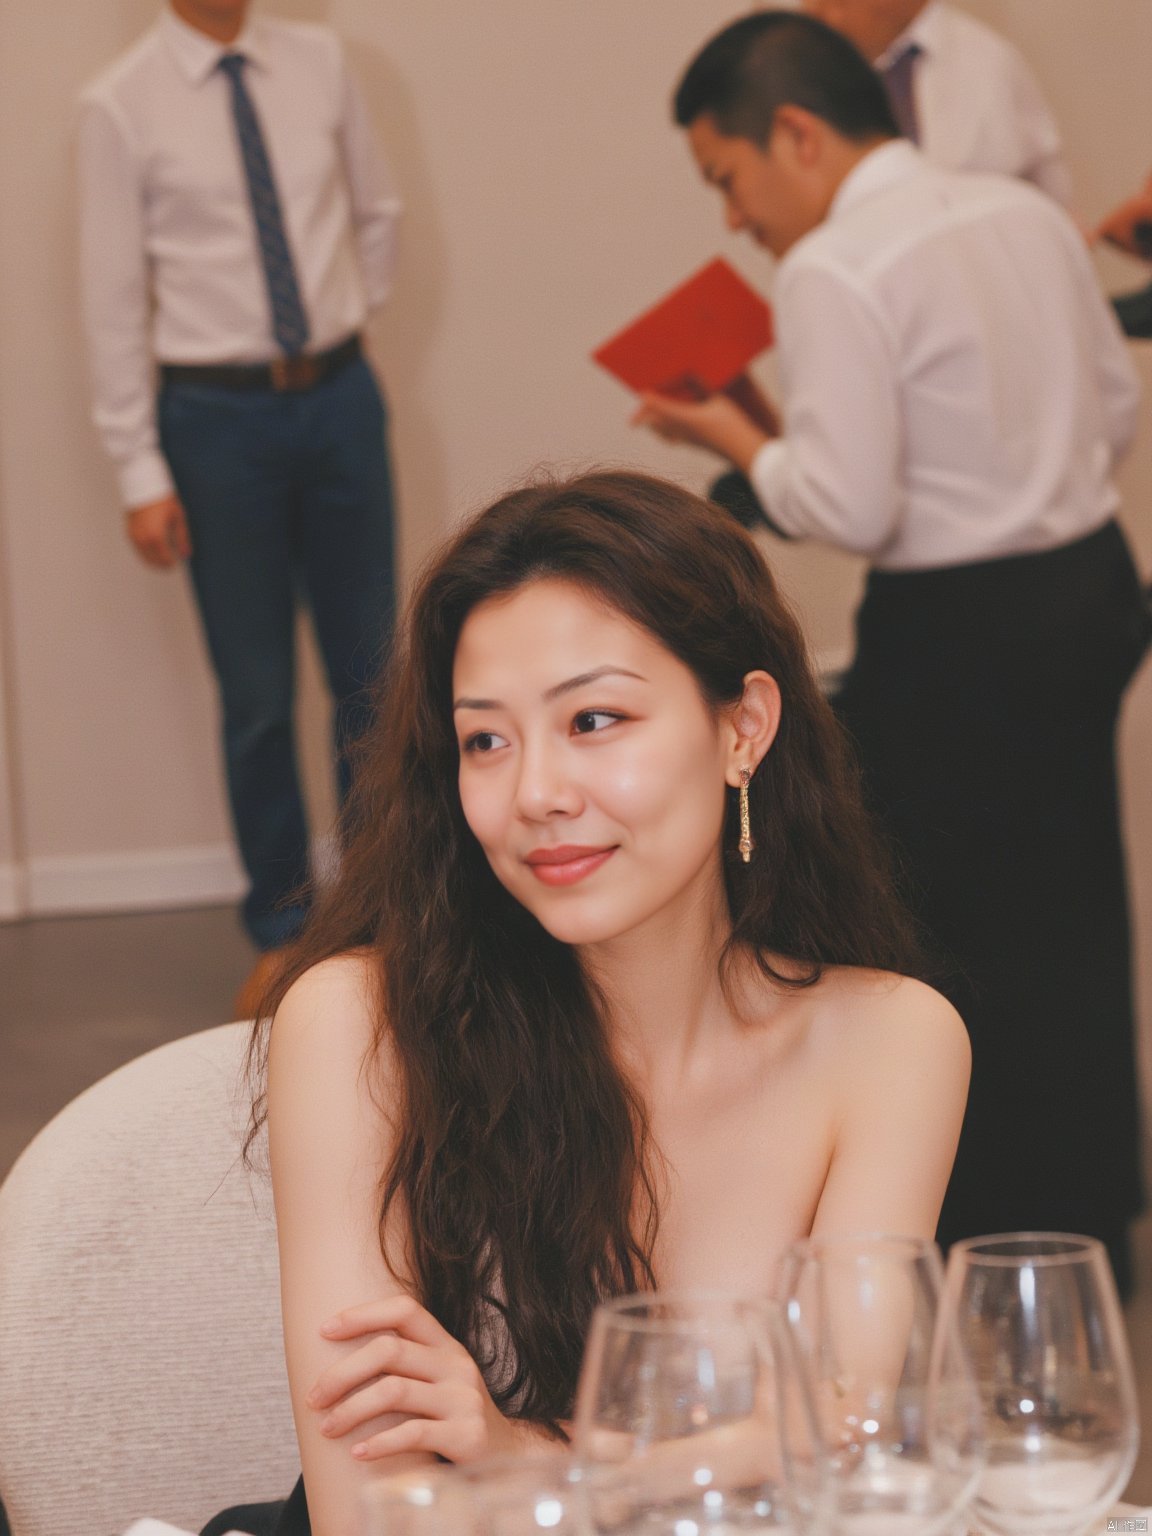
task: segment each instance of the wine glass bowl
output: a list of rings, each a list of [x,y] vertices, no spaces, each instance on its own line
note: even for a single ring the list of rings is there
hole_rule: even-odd
[[[569,1454],[558,1450],[550,1453],[492,1458],[457,1469],[455,1476],[470,1508],[469,1536],[584,1536],[586,1525],[583,1502],[583,1488],[578,1470]]]
[[[629,1536],[724,1536],[728,1532],[797,1530],[795,1501],[786,1485],[781,1428],[782,1417],[805,1412],[794,1381],[786,1384],[779,1315],[771,1303],[717,1294],[668,1293],[622,1298],[599,1307],[592,1324],[578,1391],[574,1427],[574,1452],[583,1475],[591,1526],[596,1532],[627,1532]]]
[[[936,1245],[924,1240],[886,1236],[808,1238],[793,1245],[782,1262],[779,1289],[815,1406],[821,1446],[828,1465],[826,1529],[835,1536],[929,1536],[951,1531],[969,1501],[982,1458],[981,1431],[976,1396],[957,1333],[942,1310],[943,1266]]]
[[[994,1536],[1081,1536],[1100,1527],[1128,1480],[1139,1447],[1138,1409],[1128,1345],[1116,1289],[1103,1245],[1094,1239],[1070,1234],[1017,1233],[965,1240],[952,1247],[947,1274],[948,1303],[968,1348],[985,1426],[987,1462],[971,1508],[980,1528]]]
[[[367,1484],[361,1498],[363,1536],[471,1536],[472,1519],[469,1505],[463,1494],[454,1467],[424,1469],[391,1476],[384,1474]]]

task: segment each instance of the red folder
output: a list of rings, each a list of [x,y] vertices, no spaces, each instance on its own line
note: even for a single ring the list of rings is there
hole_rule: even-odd
[[[682,399],[696,399],[725,389],[744,372],[750,361],[773,344],[771,309],[723,258],[716,258],[595,351],[592,358],[636,392],[650,391]]]

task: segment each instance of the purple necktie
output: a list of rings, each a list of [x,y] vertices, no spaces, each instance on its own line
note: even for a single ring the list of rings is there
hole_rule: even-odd
[[[914,90],[914,65],[922,50],[918,43],[909,43],[901,51],[881,72],[895,119],[903,135],[915,143],[919,144],[919,129]]]

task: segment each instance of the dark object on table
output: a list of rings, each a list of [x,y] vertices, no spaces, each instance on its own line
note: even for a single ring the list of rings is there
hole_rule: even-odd
[[[1124,333],[1132,339],[1152,339],[1152,285],[1132,293],[1113,297],[1111,302]]]
[[[730,514],[747,529],[752,532],[765,528],[781,539],[790,539],[791,536],[778,527],[767,514],[746,476],[737,470],[731,470],[718,477],[709,487],[708,498]]]

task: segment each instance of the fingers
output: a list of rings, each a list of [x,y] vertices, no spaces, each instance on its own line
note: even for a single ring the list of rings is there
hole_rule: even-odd
[[[159,569],[169,568],[175,563],[174,558],[166,543],[152,540],[146,541],[136,540],[135,544],[138,551],[146,564]]]
[[[307,1396],[306,1405],[323,1415],[319,1429],[329,1439],[338,1439],[384,1418],[385,1425],[350,1449],[358,1459],[373,1461],[409,1452],[433,1453],[453,1461],[473,1460],[489,1451],[493,1430],[488,1418],[496,1413],[473,1359],[413,1297],[403,1294],[343,1310],[320,1328],[324,1337],[336,1341],[364,1341],[323,1373]],[[387,1421],[401,1415],[400,1423]]]
[[[167,568],[174,564],[176,557],[164,531],[147,528],[130,529],[130,536],[137,551],[145,563],[155,568]]]
[[[377,1418],[389,1415],[402,1415],[406,1418],[446,1419],[453,1416],[467,1417],[472,1412],[482,1413],[482,1405],[478,1391],[460,1382],[431,1383],[398,1376],[381,1377],[345,1399],[330,1410],[320,1422],[321,1433],[330,1438],[339,1438]]]
[[[676,424],[665,421],[652,421],[650,426],[657,436],[670,443],[681,443],[685,441],[692,441],[691,437],[687,434]]]
[[[446,1331],[411,1295],[402,1294],[345,1309],[321,1325],[320,1331],[325,1338],[337,1340],[355,1338],[366,1334],[388,1331],[400,1334],[414,1342],[436,1347],[454,1342]]]
[[[641,404],[630,418],[630,425],[657,428],[664,417],[654,397],[643,395]]]
[[[649,394],[642,396],[642,403],[629,420],[631,425],[648,428],[666,441],[675,442],[683,440],[685,433],[684,421],[674,405],[661,397]]]
[[[385,1429],[352,1446],[351,1454],[359,1460],[373,1461],[411,1452],[421,1452],[437,1455],[455,1464],[467,1463],[483,1457],[488,1450],[489,1438],[482,1410],[478,1408],[475,1413],[457,1414],[444,1418],[411,1418],[398,1425]]]
[[[306,1397],[307,1406],[316,1409],[329,1408],[351,1393],[380,1377],[399,1376],[426,1383],[443,1379],[446,1366],[444,1357],[425,1345],[414,1343],[395,1334],[380,1334],[360,1348],[346,1355],[323,1372]]]

